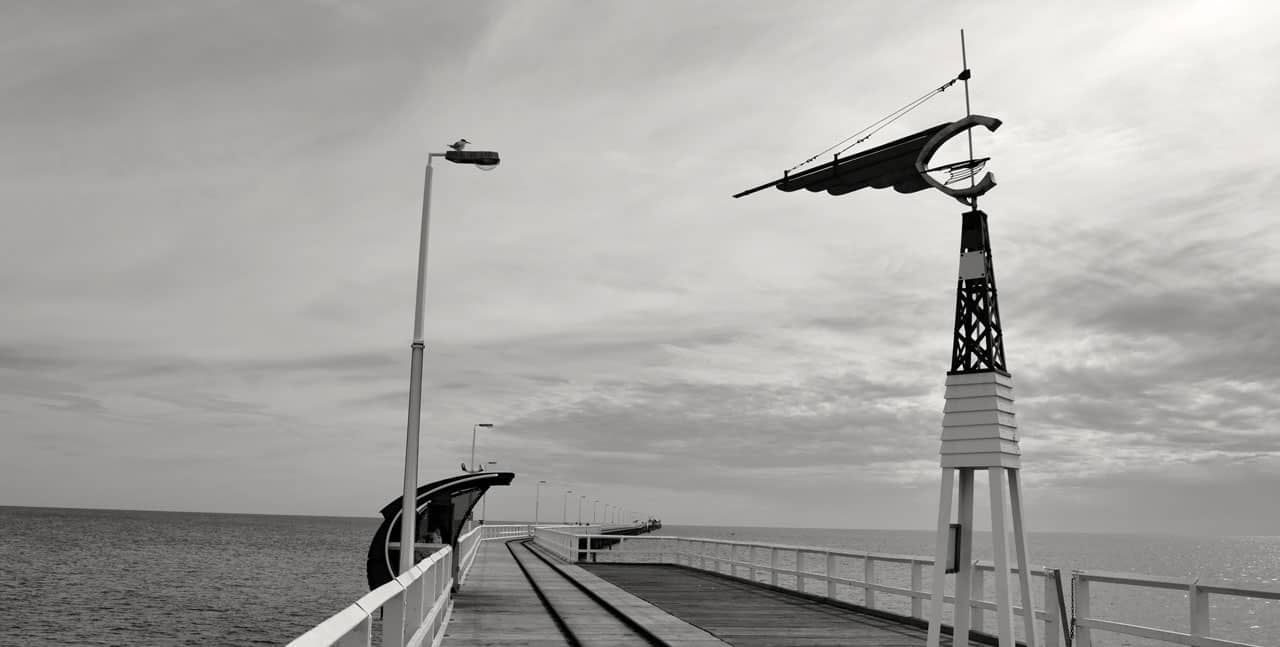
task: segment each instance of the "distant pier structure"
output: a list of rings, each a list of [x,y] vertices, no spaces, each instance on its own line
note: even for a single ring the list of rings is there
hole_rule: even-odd
[[[955,573],[955,609],[969,609],[973,576],[974,472],[985,471],[989,482],[991,525],[994,547],[997,634],[999,647],[1015,647],[1010,581],[1011,572],[1007,543],[1006,510],[1010,511],[1022,609],[1032,609],[1030,576],[1022,510],[1021,467],[1011,377],[1006,364],[987,214],[978,209],[978,198],[996,186],[994,175],[982,172],[989,158],[974,158],[971,129],[979,126],[993,132],[1001,126],[1001,120],[969,112],[968,81],[972,74],[966,64],[962,72],[932,92],[784,173],[782,177],[736,194],[735,199],[772,187],[787,192],[803,190],[840,196],[865,188],[891,188],[900,193],[912,193],[933,187],[966,206],[962,216],[951,360],[947,376],[940,451],[942,472],[927,646],[940,646],[946,574]],[[967,115],[955,122],[943,123],[873,148],[841,157],[843,153],[927,100],[963,80]],[[932,158],[946,142],[963,134],[969,137],[968,159],[935,165]],[[1025,643],[1029,647],[1039,646],[1032,614],[1024,614]],[[957,611],[954,618],[955,636],[969,636],[970,614]],[[803,166],[841,146],[830,161],[798,171]],[[952,523],[953,496],[956,500],[957,523]]]

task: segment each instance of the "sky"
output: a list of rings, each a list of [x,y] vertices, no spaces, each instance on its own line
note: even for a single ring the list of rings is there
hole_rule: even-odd
[[[457,475],[478,422],[476,459],[518,476],[485,504],[490,519],[576,519],[577,497],[677,524],[928,529],[936,522],[943,387],[949,363],[961,205],[939,192],[861,191],[840,197],[769,190],[736,201],[730,195],[769,180],[960,72],[959,29],[966,29],[972,111],[1003,119],[1003,128],[973,138],[1000,183],[986,198],[1007,354],[1017,406],[1028,531],[1280,535],[1280,228],[1280,141],[1272,113],[1280,101],[1280,7],[1272,3],[1188,2],[1033,4],[801,2],[87,2],[6,3],[0,10],[0,304],[0,505],[370,516],[401,492],[417,250],[426,156],[463,137],[503,156],[494,172],[438,163],[431,198],[420,479]],[[959,84],[867,141],[863,149],[965,115]]]

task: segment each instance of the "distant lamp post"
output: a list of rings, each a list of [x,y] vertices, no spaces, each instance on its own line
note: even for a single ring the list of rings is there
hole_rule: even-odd
[[[482,497],[482,506],[481,525],[484,525],[487,521],[487,503],[488,489],[486,489],[485,493]],[[485,465],[496,465],[497,461],[487,461]],[[481,465],[481,471],[485,468]]]
[[[538,525],[539,521],[540,495],[540,488],[542,484],[547,484],[547,480],[539,480],[536,485],[535,506],[535,519],[534,526]]]
[[[441,153],[429,153],[424,173],[424,187],[420,233],[414,318],[414,335],[411,347],[411,371],[402,502],[399,560],[399,573],[407,572],[414,564],[414,544],[416,536],[416,499],[422,388],[422,375],[424,344],[424,299],[429,233],[430,198],[433,172],[432,161],[440,156],[453,163],[473,165],[483,170],[490,170],[500,163],[499,154],[491,151],[462,151],[469,142],[463,139],[450,146],[452,150]]]
[[[469,469],[465,464],[463,467],[463,471],[470,473],[477,473],[484,470],[483,466],[477,466],[475,462],[476,432],[478,428],[492,428],[495,426],[491,423],[478,423],[473,426],[473,434],[471,446],[471,454],[470,465]]]
[[[596,524],[597,517],[596,512],[597,507],[600,502],[598,498],[593,502],[592,513],[592,525]]]
[[[566,490],[564,494],[564,498],[562,508],[562,525],[568,525],[567,520],[567,499],[568,495],[574,492],[571,490]]]
[[[585,499],[585,495],[580,495],[578,503],[578,511],[577,524],[582,526],[582,503]]]

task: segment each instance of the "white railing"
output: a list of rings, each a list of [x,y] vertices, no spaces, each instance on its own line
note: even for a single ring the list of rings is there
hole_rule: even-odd
[[[1202,584],[1198,580],[1191,580],[1123,573],[1111,573],[1095,571],[1074,571],[1073,576],[1074,586],[1076,647],[1093,647],[1092,630],[1099,630],[1196,647],[1263,647],[1258,645],[1210,637],[1210,594],[1273,600],[1280,600],[1280,590],[1263,590],[1221,585]],[[1182,591],[1187,593],[1189,600],[1189,633],[1180,632],[1090,617],[1090,583],[1103,583]]]
[[[468,531],[458,538],[458,550],[460,557],[457,577],[459,586],[464,583],[478,552],[481,543],[483,526],[478,526]]]
[[[446,545],[395,579],[371,591],[357,601],[289,643],[287,647],[329,647],[335,645],[342,647],[370,646],[373,634],[373,616],[381,609],[382,647],[417,647],[424,644],[430,645],[441,630],[444,613],[451,596],[453,550]]]
[[[534,543],[556,556],[569,562],[577,561],[575,555],[579,544],[578,539],[581,535],[558,528],[549,528],[539,527],[534,530]]]
[[[575,552],[593,555],[599,551],[587,549],[592,539],[620,540],[632,536],[626,535],[600,534],[607,528],[618,530],[626,530],[640,527],[621,525],[612,526],[592,525],[582,525],[578,526],[537,526],[533,533],[536,545],[569,562],[578,561]]]
[[[483,531],[482,538],[483,540],[528,537],[532,535],[532,524],[505,524],[503,525],[482,525],[478,527]]]
[[[445,611],[452,599],[454,551],[446,545],[402,575],[370,592],[353,604],[327,619],[289,643],[287,647],[370,647],[373,635],[373,618],[381,608],[382,647],[417,647],[431,644],[442,631]],[[535,526],[528,524],[477,525],[458,537],[458,586],[465,582],[483,541],[533,536]],[[600,530],[599,526],[557,526],[536,526],[536,528],[575,528],[582,532]]]
[[[933,565],[932,557],[845,551],[806,547],[665,536],[582,535],[538,528],[535,532],[535,542],[566,561],[671,563],[844,602],[838,595],[841,586],[863,592],[863,607],[897,615],[904,614],[877,604],[878,593],[908,599],[911,617],[924,620],[924,602],[933,596],[924,585],[925,567]],[[1059,591],[1050,569],[1033,566],[1031,575],[1042,579],[1045,609],[1034,609],[1034,617],[1042,622],[1043,646],[1058,647],[1061,641],[1063,619],[1059,610]],[[986,611],[996,611],[996,603],[984,599],[985,573],[994,571],[994,563],[975,560],[970,607],[971,629],[982,632]],[[909,570],[909,585],[905,587],[882,583],[877,566]],[[861,578],[840,575],[839,563],[844,560],[847,569],[857,570],[849,560],[861,561]],[[592,548],[592,539],[610,539],[614,545],[602,548]],[[955,597],[947,594],[943,600],[954,607]],[[1022,606],[1013,606],[1015,615],[1024,615]],[[810,570],[816,560],[822,570]],[[901,572],[899,579],[906,581],[908,573]]]

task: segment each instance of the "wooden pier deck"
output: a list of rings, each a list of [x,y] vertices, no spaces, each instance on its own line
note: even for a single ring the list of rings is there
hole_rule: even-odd
[[[585,566],[586,570],[679,618],[705,630],[728,644],[745,647],[817,647],[821,646],[918,647],[925,645],[925,629],[797,595],[710,573],[670,565],[626,564],[595,564]],[[943,635],[941,645],[952,646],[951,637]]]
[[[527,645],[533,647],[557,647],[570,645],[554,618],[547,610],[503,541],[489,541],[482,544],[464,585],[456,598],[446,630],[443,644],[458,647],[478,647],[490,645]]]
[[[583,567],[545,559],[539,550],[520,541],[484,543],[466,582],[457,595],[442,645],[446,647],[478,647],[484,645],[670,645],[678,647],[757,646],[831,647],[835,645],[873,647],[923,647],[926,634],[925,629],[790,593],[679,566],[651,564],[594,564]],[[942,645],[951,646],[951,638],[944,636]]]

